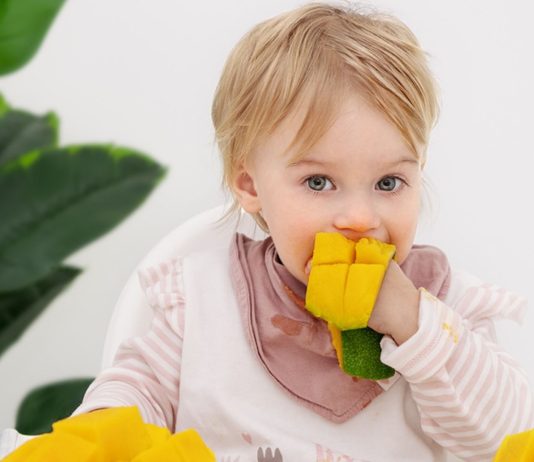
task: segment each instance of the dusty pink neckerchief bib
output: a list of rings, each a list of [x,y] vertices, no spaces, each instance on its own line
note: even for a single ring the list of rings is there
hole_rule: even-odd
[[[314,317],[303,308],[306,286],[292,276],[279,260],[271,237],[261,241],[255,241],[237,232],[230,248],[231,279],[236,291],[244,327],[252,347],[260,361],[272,377],[286,392],[317,413],[334,422],[344,422],[364,408],[384,390],[376,381],[352,378],[340,369],[325,322]],[[446,256],[436,247],[415,245],[401,267],[417,288],[424,287],[431,293],[441,299],[446,295],[450,280],[450,269]]]

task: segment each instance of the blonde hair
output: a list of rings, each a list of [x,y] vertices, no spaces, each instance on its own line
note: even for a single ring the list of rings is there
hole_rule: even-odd
[[[357,91],[374,107],[381,111],[399,130],[403,138],[417,159],[424,165],[430,132],[438,119],[439,109],[437,85],[427,65],[426,54],[421,48],[417,39],[406,25],[392,15],[378,12],[364,12],[362,6],[339,6],[323,3],[311,3],[280,15],[258,24],[240,40],[229,55],[217,87],[212,107],[212,116],[216,139],[223,161],[223,185],[233,194],[231,184],[239,166],[245,162],[260,140],[274,131],[281,121],[299,107],[307,109],[302,124],[288,150],[298,145],[295,161],[312,147],[328,129],[336,114],[336,109],[347,91]],[[261,214],[255,214],[254,218],[263,231],[269,231]],[[240,207],[234,195],[234,201],[224,219],[238,211]]]

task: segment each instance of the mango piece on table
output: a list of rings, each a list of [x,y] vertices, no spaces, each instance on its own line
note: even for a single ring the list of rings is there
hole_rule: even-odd
[[[184,462],[214,462],[216,461],[214,453],[211,450],[204,442],[198,432],[193,429],[190,429],[174,434],[170,439],[181,454]]]
[[[105,462],[113,460],[131,460],[134,456],[150,447],[152,442],[138,409],[134,407],[117,407],[119,408],[104,409],[67,418],[53,424],[54,433],[66,433],[77,436],[89,442],[95,443],[98,450],[98,462]]]
[[[531,430],[506,436],[500,446],[495,457],[494,462],[530,462],[534,461],[534,429]]]
[[[163,443],[156,445],[140,454],[131,461],[133,462],[158,462],[170,460],[174,462],[216,462],[214,453],[209,449],[195,430],[191,429],[178,433],[174,434]]]
[[[38,436],[26,442],[5,458],[1,462],[43,462],[47,461],[62,462],[99,462],[96,445],[86,441],[76,436],[68,434],[57,434],[49,433]]]
[[[181,462],[181,459],[174,446],[169,440],[156,445],[144,451],[131,460],[133,462],[155,462],[166,461]]]
[[[145,429],[150,437],[152,446],[154,446],[165,442],[171,435],[170,431],[165,427],[160,427],[156,425],[150,424],[145,424]]]
[[[161,462],[165,461],[182,462],[216,462],[214,454],[206,445],[196,431],[191,429],[172,435],[168,429],[144,423],[137,407],[121,407],[101,410],[61,420],[53,424],[53,432],[39,436],[27,442],[1,462],[128,462]]]

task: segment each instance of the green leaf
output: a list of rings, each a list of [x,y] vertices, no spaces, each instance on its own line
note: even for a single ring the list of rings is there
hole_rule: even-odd
[[[16,342],[29,325],[35,320],[52,300],[82,271],[72,267],[60,267],[44,278],[31,286],[18,290],[0,294],[0,356],[4,353],[9,346]]]
[[[0,113],[0,165],[22,154],[35,150],[56,147],[58,139],[58,128],[59,124],[57,116],[53,113],[49,113],[43,116],[37,116],[24,111],[13,110],[5,112],[3,116]]]
[[[21,156],[0,167],[0,260],[0,292],[21,288],[41,278],[70,254],[113,228],[140,204],[165,174],[165,169],[150,158],[128,149],[107,146],[83,146],[49,150],[45,152],[37,151]]]
[[[18,69],[28,62],[37,51],[55,17],[66,0],[0,0],[0,75],[5,75]]]
[[[2,95],[1,93],[0,96],[0,117],[4,115],[10,108],[9,105]]]
[[[18,409],[16,421],[16,430],[22,434],[35,435],[51,432],[53,423],[59,420],[69,417],[82,401],[85,391],[94,379],[92,378],[81,378],[61,381],[39,387],[31,391],[24,399]]]

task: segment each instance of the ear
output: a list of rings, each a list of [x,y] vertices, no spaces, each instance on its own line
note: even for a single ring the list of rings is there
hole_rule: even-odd
[[[242,164],[237,170],[232,183],[232,187],[235,196],[243,209],[249,213],[258,213],[261,209],[261,204],[255,185],[254,179],[248,169]]]

